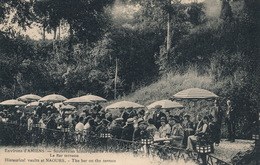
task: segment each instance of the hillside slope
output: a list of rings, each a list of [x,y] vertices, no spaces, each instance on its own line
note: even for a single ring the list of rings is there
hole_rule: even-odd
[[[172,73],[168,74],[157,81],[148,86],[139,89],[129,95],[119,98],[121,99],[111,101],[106,104],[107,105],[117,101],[124,100],[136,102],[143,105],[148,105],[153,102],[158,100],[167,99],[168,99],[178,92],[185,89],[192,88],[201,88],[209,90],[213,92],[217,92],[218,90],[219,82],[217,85],[213,80],[213,78],[209,75],[198,75],[196,69],[190,69],[187,73],[183,74],[176,73]]]

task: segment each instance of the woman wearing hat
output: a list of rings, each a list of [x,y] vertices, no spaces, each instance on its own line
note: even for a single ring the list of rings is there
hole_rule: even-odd
[[[205,131],[208,131],[208,126],[209,118],[206,116],[204,116],[202,120],[203,120],[203,124],[202,129],[200,132],[198,132],[194,135],[189,136],[188,138],[186,150],[189,151],[193,151],[194,149],[195,144],[197,143],[198,137],[199,136],[204,135],[208,132]]]
[[[160,121],[161,125],[161,127],[159,129],[159,137],[162,138],[168,138],[168,137],[170,134],[171,129],[170,125],[166,123],[166,118],[164,117],[162,117]]]
[[[158,130],[154,125],[153,119],[152,118],[148,119],[147,123],[148,121],[147,125],[148,123],[148,125],[146,129],[148,133],[148,138],[152,139],[156,136],[155,135],[158,131]]]
[[[184,120],[182,124],[184,131],[183,145],[186,147],[187,143],[188,136],[193,135],[194,133],[193,123],[194,122],[190,121],[190,115],[186,113],[185,115],[184,113]]]

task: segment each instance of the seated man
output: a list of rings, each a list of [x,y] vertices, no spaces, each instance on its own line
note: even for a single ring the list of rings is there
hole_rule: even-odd
[[[132,141],[133,139],[134,125],[133,127],[134,121],[134,119],[132,118],[128,118],[130,119],[127,119],[126,125],[123,127],[121,137],[122,139]]]
[[[172,140],[171,139],[171,144],[175,146],[180,147],[182,146],[182,142],[184,137],[184,131],[182,126],[181,123],[179,116],[171,116],[170,114],[169,119],[169,124],[171,128],[170,137]]]
[[[123,118],[118,118],[114,120],[113,120],[110,126],[110,132],[112,136],[113,137],[119,139],[121,138],[122,131],[123,129],[121,125],[121,122],[123,122]]]
[[[138,127],[134,130],[133,136],[133,140],[136,141],[140,141],[142,139],[147,139],[148,137],[148,133],[146,129],[147,128],[147,124],[144,120],[140,120],[138,123]]]

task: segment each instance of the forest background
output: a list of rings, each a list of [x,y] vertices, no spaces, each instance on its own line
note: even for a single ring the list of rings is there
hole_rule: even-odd
[[[220,96],[221,105],[225,105],[226,99],[231,97],[238,115],[239,130],[237,130],[237,135],[242,138],[249,138],[258,119],[259,105],[259,8],[259,0],[207,0],[203,1],[191,0],[182,1],[174,0],[0,0],[0,101],[16,98],[24,94],[32,93],[44,96],[48,94],[57,93],[70,98],[90,93],[104,97],[110,100],[127,98],[145,105],[161,98],[169,98],[178,91],[192,87],[201,87],[209,90]],[[41,30],[32,36],[28,31],[36,28]]]

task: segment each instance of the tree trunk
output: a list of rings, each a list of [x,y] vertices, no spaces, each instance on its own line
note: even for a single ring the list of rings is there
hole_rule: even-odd
[[[60,28],[61,24],[60,22],[58,29],[58,40],[60,40],[61,36],[61,29]]]
[[[43,27],[43,38],[44,42],[46,38],[45,33],[46,35],[46,27]]]
[[[71,64],[72,60],[71,62],[72,59],[73,49],[73,31],[72,26],[70,23],[69,34],[69,39],[68,54],[68,64]]]
[[[116,57],[116,64],[115,77],[114,82],[115,80],[114,85],[114,99],[118,98],[117,97],[117,88],[116,90],[117,86],[117,82],[118,68],[118,60]]]
[[[16,86],[17,84],[15,79],[13,86],[13,96],[12,96],[14,100],[16,97]]]
[[[55,42],[57,33],[57,28],[54,28],[53,32],[54,31],[53,39]]]
[[[168,53],[171,47],[171,35],[172,37],[171,32],[171,21],[172,19],[171,14],[168,10],[168,14],[167,27],[167,44],[166,49]],[[171,0],[168,0],[168,6],[171,6]]]
[[[170,13],[168,13],[168,17],[167,28],[167,39],[166,43],[167,41],[166,48],[167,52],[169,53],[171,46],[171,40],[172,34],[171,23],[172,17]]]
[[[53,31],[54,32],[53,39],[53,43],[52,41],[53,45],[53,54],[56,54],[56,38],[57,32],[57,28],[54,28]]]

